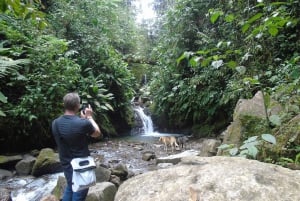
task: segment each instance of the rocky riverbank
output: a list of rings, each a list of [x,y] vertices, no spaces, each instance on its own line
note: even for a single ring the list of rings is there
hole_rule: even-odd
[[[178,149],[173,152],[169,151],[164,151],[162,144],[158,141],[158,137],[133,136],[101,142],[90,145],[91,154],[95,159],[98,165],[97,172],[97,182],[109,182],[113,184],[118,188],[122,182],[133,176],[158,169],[164,165],[157,165],[157,158],[161,158],[181,153],[186,150],[203,150],[201,153],[205,155],[212,155],[216,153],[216,146],[220,143],[211,143],[217,140],[209,139],[205,139],[197,140],[191,139],[186,145],[184,149]],[[62,171],[59,165],[57,153],[49,148],[40,151],[35,151],[23,155],[7,156],[1,156],[0,167],[1,188],[5,195],[11,195],[18,200],[23,195],[17,195],[20,191],[25,197],[25,194],[34,194],[35,189],[33,184],[46,186],[48,182],[53,184],[53,180],[58,180],[57,184],[62,185],[58,188],[53,192],[50,185],[48,190],[44,190],[38,195],[31,200],[39,200],[44,195],[53,193],[60,197],[61,191],[56,190],[63,187],[64,183],[59,176],[48,176],[51,174]],[[211,150],[205,151],[207,148]],[[99,189],[99,185],[96,187]]]

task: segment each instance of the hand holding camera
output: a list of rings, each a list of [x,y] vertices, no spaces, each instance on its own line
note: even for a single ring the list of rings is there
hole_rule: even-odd
[[[89,103],[88,106],[89,107],[83,106],[83,109],[81,111],[81,117],[84,118],[88,118],[88,119],[92,118],[93,111]]]

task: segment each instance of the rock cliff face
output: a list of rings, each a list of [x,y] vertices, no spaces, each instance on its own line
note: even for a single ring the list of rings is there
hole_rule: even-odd
[[[120,186],[114,201],[136,200],[151,201],[155,200],[166,201],[239,201],[258,201],[265,200],[280,201],[284,200],[289,201],[300,200],[300,171],[295,171],[275,165],[237,157],[202,157],[195,156],[191,157],[182,158],[181,163],[166,169],[161,169],[136,176],[126,181]]]

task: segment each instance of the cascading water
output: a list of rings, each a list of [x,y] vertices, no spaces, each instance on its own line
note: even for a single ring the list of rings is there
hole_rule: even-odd
[[[153,134],[154,129],[153,127],[153,123],[151,117],[146,115],[144,112],[143,108],[139,106],[134,106],[134,110],[142,122],[143,126],[143,131],[145,135],[149,135]]]

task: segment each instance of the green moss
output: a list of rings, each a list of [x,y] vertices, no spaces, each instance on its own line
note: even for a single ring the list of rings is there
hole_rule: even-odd
[[[4,156],[0,155],[0,164],[5,163],[8,161],[6,156]]]

